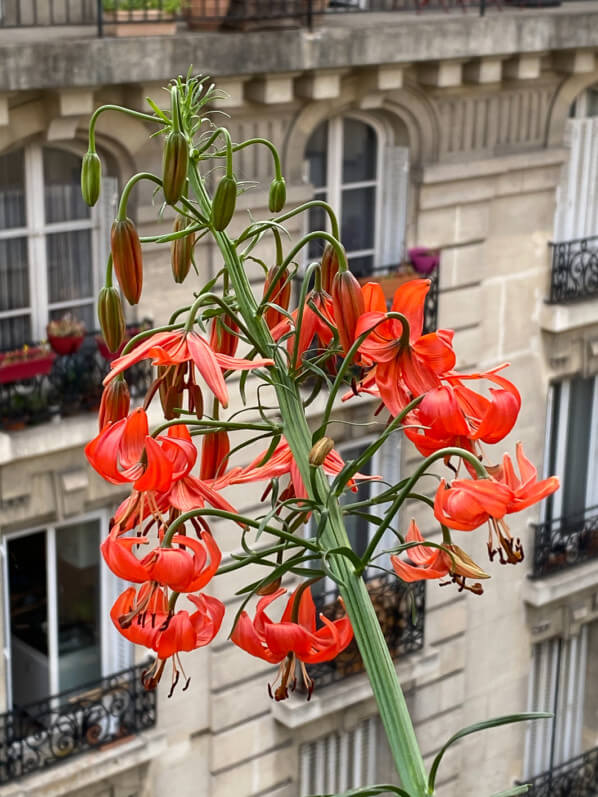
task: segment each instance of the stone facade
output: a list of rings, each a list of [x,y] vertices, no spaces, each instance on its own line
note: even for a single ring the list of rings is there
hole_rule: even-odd
[[[290,205],[312,198],[314,188],[305,180],[305,150],[311,135],[324,120],[351,114],[382,130],[386,146],[409,148],[406,224],[407,244],[441,248],[439,326],[453,328],[460,367],[475,370],[510,361],[509,375],[525,396],[521,417],[507,444],[524,439],[528,456],[540,466],[544,458],[546,397],[550,381],[598,373],[596,301],[569,308],[545,304],[550,279],[549,242],[553,234],[557,190],[568,155],[563,134],[572,101],[598,80],[595,3],[578,7],[442,17],[367,14],[322,24],[313,34],[300,30],[257,33],[179,34],[174,38],[14,42],[0,33],[0,155],[31,141],[50,141],[82,156],[86,148],[86,127],[93,108],[103,103],[129,103],[142,110],[145,96],[168,98],[160,87],[190,64],[213,75],[230,96],[220,106],[230,114],[232,139],[267,136],[281,149]],[[252,797],[299,797],[303,745],[337,731],[351,733],[376,712],[364,675],[318,690],[310,704],[272,705],[265,690],[272,668],[235,650],[227,641],[228,622],[213,646],[185,658],[193,682],[188,693],[158,694],[158,725],[121,746],[94,752],[0,788],[0,797],[55,795],[106,797],[152,797],[164,794]],[[484,598],[427,585],[424,648],[398,661],[427,765],[449,735],[468,723],[526,709],[532,646],[551,624],[556,634],[562,614],[587,621],[596,613],[597,567],[589,563],[575,576],[547,583],[527,580],[534,544],[529,523],[539,519],[537,508],[513,517],[512,532],[522,538],[529,557],[519,568],[492,567]],[[85,465],[81,448],[95,433],[94,417],[78,417],[0,436],[0,533],[5,534],[60,523],[96,510],[111,511],[123,494],[100,481]],[[512,726],[466,740],[449,752],[440,771],[438,795],[467,797],[504,789],[523,774],[524,728]],[[122,183],[135,170],[159,171],[161,152],[142,121],[105,114],[97,127],[97,143],[110,173]],[[163,322],[189,290],[168,280],[168,247],[148,249],[140,314]],[[258,185],[241,197],[232,229],[242,229],[250,207],[257,217],[266,212],[271,166],[265,152],[242,152],[236,164],[239,177]],[[170,230],[168,217],[159,224],[149,188],[135,191],[135,216],[143,235]],[[240,602],[234,594],[241,582],[234,573],[213,585],[232,618]],[[201,241],[195,255],[205,278],[214,275],[220,266],[212,245]],[[213,524],[224,551],[238,546],[237,533],[225,523]],[[236,488],[229,499],[248,512],[256,503],[252,492]],[[481,532],[458,540],[479,561]],[[5,659],[0,659],[0,708],[7,705]],[[434,534],[430,515],[417,510],[421,527]],[[364,402],[346,411],[365,418],[371,408]],[[413,451],[403,446],[403,466],[414,463]],[[296,237],[304,230],[295,220],[289,230]]]

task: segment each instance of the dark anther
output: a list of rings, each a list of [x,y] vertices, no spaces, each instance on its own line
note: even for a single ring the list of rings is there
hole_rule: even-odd
[[[191,678],[192,677],[188,677],[186,681],[185,685],[182,689],[183,692],[185,692],[188,688],[190,684]]]
[[[174,678],[169,692],[167,698],[171,698],[177,685],[179,680],[180,674],[178,670],[176,670]]]

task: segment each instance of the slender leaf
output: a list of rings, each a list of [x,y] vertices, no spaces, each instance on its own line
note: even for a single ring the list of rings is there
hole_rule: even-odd
[[[430,793],[433,793],[434,789],[437,770],[444,754],[449,747],[457,741],[464,737],[477,732],[507,724],[537,719],[549,719],[553,717],[553,713],[539,712],[506,715],[470,725],[454,734],[441,749],[435,758],[430,771],[428,784]]]
[[[315,795],[311,795],[311,797],[375,797],[375,795],[380,795],[389,793],[399,795],[399,797],[412,797],[408,792],[396,786],[388,784],[380,784],[367,787],[360,787],[337,794]]]
[[[492,797],[516,797],[516,795],[525,794],[527,793],[530,787],[530,784],[522,784],[494,794]]]

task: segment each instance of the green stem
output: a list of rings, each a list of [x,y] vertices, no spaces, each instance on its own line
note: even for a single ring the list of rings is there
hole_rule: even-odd
[[[270,151],[274,162],[275,178],[282,178],[280,158],[277,150],[273,143],[266,139],[262,138],[252,138],[254,139],[249,139],[239,144],[232,145],[232,152],[237,152],[251,145],[258,144],[265,145]],[[209,155],[211,157],[226,157],[228,152],[224,152],[217,152]]]
[[[162,183],[161,179],[151,173],[141,172],[131,177],[125,186],[121,195],[117,215],[117,219],[120,221],[124,221],[127,217],[127,205],[129,196],[132,189],[136,183],[143,179],[152,181],[161,187]]]
[[[105,287],[110,288],[113,286],[113,258],[112,253],[110,253],[107,260],[105,276]]]
[[[160,123],[160,120],[154,116],[116,105],[107,104],[99,107],[91,116],[89,126],[89,147],[90,151],[95,152],[95,127],[100,114],[107,110],[111,110],[124,113],[135,118],[141,119],[145,121],[149,121],[153,123]]]
[[[424,763],[407,707],[387,645],[363,579],[356,575],[354,567],[344,555],[331,555],[329,561],[329,567],[339,586],[372,687],[387,735],[392,755],[403,787],[415,797],[424,797],[429,794]],[[272,354],[275,364],[273,368],[274,380],[285,436],[295,459],[310,499],[314,499],[316,493],[329,496],[329,484],[321,467],[310,475],[309,454],[312,447],[312,436],[306,420],[298,387],[289,376],[283,354],[275,347],[266,324],[257,312],[258,306],[235,248],[225,232],[214,232],[215,238],[224,259],[238,303],[240,311],[264,355]],[[320,541],[325,550],[351,547],[338,500],[331,497],[328,508],[328,519],[322,531]],[[194,167],[190,172],[190,182],[203,210],[209,208],[210,199],[200,178]],[[306,238],[323,237],[334,245],[342,261],[345,257],[339,242],[327,233],[316,233]],[[306,243],[305,239],[294,250],[290,259]]]

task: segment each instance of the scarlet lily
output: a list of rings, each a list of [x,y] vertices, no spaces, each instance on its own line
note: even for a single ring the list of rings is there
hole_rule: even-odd
[[[122,377],[113,381],[103,389],[98,418],[100,432],[106,426],[127,417],[130,406],[130,395],[127,383]]]
[[[238,338],[239,327],[233,318],[226,313],[224,316],[216,316],[212,321],[210,337],[210,346],[213,352],[229,356],[234,358],[239,342],[239,336]]]
[[[209,432],[203,435],[202,450],[200,468],[200,479],[205,480],[214,479],[222,476],[226,468],[230,449],[230,443],[228,433],[224,430],[218,430],[213,432]]]
[[[507,486],[491,478],[485,479],[462,479],[454,480],[448,488],[445,479],[442,479],[436,493],[434,505],[434,515],[443,524],[451,528],[466,531],[471,531],[490,519],[502,519],[506,513],[509,503],[513,497],[513,491]]]
[[[175,613],[169,610],[167,597],[161,589],[154,589],[148,600],[149,585],[144,585],[137,594],[134,587],[130,587],[117,598],[110,613],[111,618],[118,631],[130,641],[152,649],[158,654],[155,662],[142,676],[142,682],[146,689],[154,689],[160,680],[167,659],[173,657],[173,671],[170,697],[182,673],[186,680],[183,690],[187,689],[189,682],[185,675],[179,656],[180,651],[190,651],[209,644],[219,631],[226,607],[215,597],[199,594],[186,596],[197,607],[193,614],[181,609]]]
[[[280,622],[274,623],[264,611],[273,601],[285,593],[285,589],[279,589],[271,595],[264,597],[258,602],[254,620],[250,619],[246,611],[242,612],[231,634],[231,641],[252,655],[272,663],[281,663],[276,681],[280,678],[280,683],[273,695],[277,701],[288,698],[288,690],[295,687],[295,669],[298,661],[309,700],[314,685],[305,668],[305,664],[330,661],[348,646],[354,635],[349,619],[345,616],[333,621],[320,614],[323,626],[316,630],[316,612],[310,588],[300,585],[289,598]]]
[[[524,454],[522,445],[519,441],[516,445],[516,457],[521,477],[517,477],[512,461],[508,454],[504,454],[502,466],[487,469],[492,476],[500,482],[505,484],[513,491],[513,496],[507,506],[507,513],[520,511],[532,505],[554,493],[560,486],[558,477],[552,476],[537,482],[537,469]]]
[[[273,361],[269,359],[248,360],[235,358],[213,350],[205,339],[196,332],[180,329],[167,332],[156,333],[143,341],[127,354],[115,359],[111,365],[111,370],[104,380],[104,385],[132,365],[151,356],[154,365],[161,366],[179,365],[183,363],[193,363],[223,407],[228,406],[228,392],[221,370],[246,370],[273,365]]]
[[[404,315],[409,323],[409,335],[407,340],[401,320],[386,317],[386,307],[380,307],[365,313],[359,318],[355,332],[355,338],[369,331],[369,334],[359,349],[365,362],[373,367],[374,378],[382,400],[392,415],[398,415],[404,407],[409,393],[413,398],[441,385],[440,376],[454,368],[455,356],[452,346],[452,332],[446,329],[422,336],[425,298],[430,286],[430,280],[415,280],[402,284],[396,292],[391,309]],[[369,305],[379,304],[379,292],[371,292]]]
[[[353,344],[358,318],[365,313],[364,297],[358,281],[349,270],[343,272],[339,271],[334,277],[332,285],[333,310],[340,341],[343,352],[347,353]]]
[[[321,348],[327,348],[333,339],[336,326],[334,318],[334,310],[331,296],[324,291],[318,291],[314,290],[308,295],[304,306],[299,329],[299,336],[297,346],[297,358],[298,362],[309,347],[315,339]],[[289,319],[285,319],[271,330],[274,340],[278,340],[292,328]],[[287,348],[289,352],[293,352],[295,344],[295,332],[287,339]],[[297,309],[291,313],[295,327],[299,321]]]

